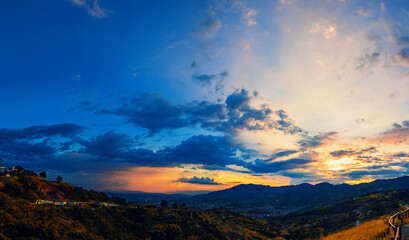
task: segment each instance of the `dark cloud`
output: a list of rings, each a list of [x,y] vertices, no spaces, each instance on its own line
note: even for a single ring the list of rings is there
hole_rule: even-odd
[[[206,185],[221,185],[221,183],[215,182],[214,179],[211,179],[207,177],[197,177],[195,176],[191,178],[180,178],[176,181],[181,182],[193,184]]]
[[[408,153],[404,153],[402,152],[400,153],[394,154],[393,157],[403,158],[404,157],[409,157],[409,154]]]
[[[219,72],[219,76],[223,79],[222,80],[230,75],[229,74],[229,73],[227,69],[226,69],[220,73]]]
[[[285,157],[298,152],[299,151],[293,150],[288,150],[286,151],[281,151],[273,154],[273,155],[270,157],[274,159],[280,157]]]
[[[228,77],[228,71],[226,68],[225,70],[218,74],[208,74],[196,75],[192,76],[194,80],[198,81],[199,82],[204,85],[211,85],[212,82],[216,81],[216,79],[219,79],[219,82],[223,80],[227,77]],[[196,64],[195,61],[194,63]]]
[[[409,45],[409,36],[401,36],[398,40],[398,44],[401,45]]]
[[[401,49],[397,55],[398,59],[399,62],[405,64],[409,64],[409,48],[405,48]]]
[[[381,53],[376,52],[369,54],[367,53],[363,56],[357,59],[358,65],[356,68],[357,69],[364,69],[370,71],[372,67],[376,65],[379,62],[380,54]]]
[[[409,133],[409,123],[408,121],[404,121],[400,124],[396,123],[392,124],[392,128],[389,130],[380,134],[379,135],[375,140],[382,142],[389,143],[400,144],[408,141]]]
[[[118,156],[121,156],[124,151],[128,151],[133,147],[135,143],[133,138],[131,138],[128,134],[122,133],[118,133],[115,131],[109,131],[105,133],[89,140],[83,140],[80,142],[83,147],[79,152],[84,153],[95,155],[111,158],[114,158]]]
[[[330,152],[330,155],[336,158],[340,158],[346,156],[357,156],[364,153],[369,152],[373,153],[373,152],[377,151],[375,147],[370,147],[370,148],[354,150],[341,150]],[[358,156],[361,158],[366,158],[363,156]]]
[[[213,74],[207,75],[209,74],[202,74],[204,75],[199,75],[193,76],[194,79],[202,83],[207,85],[211,84],[211,81],[216,78],[217,78],[217,75]]]
[[[380,169],[376,170],[372,169],[367,169],[369,170],[361,170],[349,172],[344,174],[346,176],[351,179],[361,179],[365,177],[385,178],[390,178],[399,177],[404,175],[408,172],[407,171],[403,172],[401,171],[397,171],[393,169]]]
[[[269,159],[267,160],[257,159],[252,163],[248,163],[244,166],[254,172],[261,173],[274,173],[276,172],[305,167],[306,164],[313,162],[313,160],[305,159],[293,158],[288,160],[282,161],[273,161],[273,162]]]
[[[287,118],[288,116],[284,110],[279,110],[277,111],[276,112],[276,113],[282,120]]]
[[[110,158],[140,166],[179,166],[183,164],[197,164],[212,165],[224,167],[227,165],[240,163],[241,161],[236,158],[236,153],[240,147],[234,140],[228,137],[207,135],[201,135],[195,136],[183,141],[178,145],[174,147],[168,147],[155,151],[143,148],[136,148],[134,140],[126,134],[111,131],[82,143],[84,148],[79,152],[104,158]]]
[[[136,147],[135,140],[126,134],[110,131],[91,139],[79,142],[83,146],[79,152],[84,156],[88,155],[93,162],[96,159],[101,162],[112,162],[121,163],[117,166],[149,166],[153,167],[176,166],[181,166],[184,164],[199,164],[203,169],[214,170],[224,170],[237,171],[227,167],[230,165],[242,166],[256,173],[266,173],[277,172],[301,167],[310,162],[312,160],[294,158],[283,161],[273,161],[276,157],[289,155],[297,151],[283,151],[275,154],[275,156],[267,160],[257,159],[253,162],[248,162],[259,154],[253,150],[247,149],[232,137],[226,136],[201,135],[190,137],[174,147],[166,147],[156,151],[149,149]]]
[[[3,139],[10,140],[10,139],[14,140],[21,139],[32,139],[48,137],[72,137],[82,132],[84,128],[81,126],[73,124],[56,124],[58,125],[40,126],[42,125],[36,126],[32,126],[27,128],[21,129],[5,129],[7,128],[0,129],[0,141]]]
[[[140,127],[148,129],[152,133],[156,133],[164,129],[177,129],[189,125],[188,120],[183,115],[183,108],[161,97],[157,94],[151,93],[146,93],[132,99],[127,103],[116,109],[112,110],[104,109],[98,112],[124,116],[126,121]]]
[[[226,98],[226,105],[228,109],[237,109],[244,106],[245,107],[247,107],[248,103],[249,103],[250,97],[247,90],[243,89],[239,90],[237,90]]]
[[[334,157],[339,158],[345,156],[349,156],[355,153],[355,151],[351,150],[350,151],[344,150],[338,150],[340,151],[336,151],[330,152],[330,155]]]
[[[311,179],[313,178],[311,174],[312,173],[304,172],[297,172],[287,171],[283,171],[279,173],[279,175],[289,177],[295,179]]]
[[[306,137],[298,142],[298,143],[302,149],[308,148],[312,148],[320,146],[330,141],[334,140],[334,139],[338,133],[336,132],[328,132],[326,133],[322,133],[311,137],[307,136],[304,136]]]
[[[58,141],[59,140],[69,138],[69,139],[74,138],[83,131],[83,127],[73,124],[56,124],[58,125],[38,126],[33,126],[21,129],[0,129],[0,157],[13,161],[35,161],[41,158],[48,158],[59,151],[67,150],[67,143]]]
[[[235,91],[227,97],[224,103],[213,103],[205,101],[199,102],[194,101],[190,103],[177,105],[161,97],[157,94],[144,94],[130,100],[118,108],[111,110],[105,109],[97,112],[99,113],[112,114],[124,117],[127,122],[139,127],[146,128],[152,135],[166,129],[177,129],[185,127],[199,126],[208,130],[231,134],[235,134],[239,130],[245,129],[250,130],[255,130],[272,129],[291,134],[295,134],[303,131],[292,122],[287,118],[284,120],[274,120],[273,111],[264,104],[259,108],[250,107],[251,96],[248,91],[244,89],[240,89]]]

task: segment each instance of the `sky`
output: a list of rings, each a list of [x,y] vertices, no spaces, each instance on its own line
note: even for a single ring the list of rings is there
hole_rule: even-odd
[[[46,171],[50,180],[58,176],[75,185],[98,190],[174,193],[194,193],[224,189],[240,184],[263,184],[273,186],[323,182],[352,184],[409,175],[409,4],[405,1],[324,0],[310,1],[286,0],[270,1],[217,1],[45,0],[41,1],[19,0],[5,0],[0,3],[0,110],[0,158],[10,166],[20,165],[28,169]]]

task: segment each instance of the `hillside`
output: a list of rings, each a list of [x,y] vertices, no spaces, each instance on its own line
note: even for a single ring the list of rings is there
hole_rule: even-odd
[[[308,208],[327,205],[351,198],[358,197],[362,195],[378,191],[384,191],[404,189],[409,188],[409,176],[384,180],[377,180],[369,183],[365,183],[354,185],[343,184],[335,185],[327,183],[323,183],[312,185],[307,183],[296,185],[277,187],[263,186],[265,185],[243,184],[224,190],[217,191],[210,193],[196,196],[192,198],[193,201],[200,202],[210,203],[229,208],[235,208],[254,207],[256,206],[263,207],[267,206],[272,207],[280,207],[284,206],[291,207],[299,207]]]
[[[372,193],[367,195],[342,201],[328,206],[315,208],[310,210],[292,213],[286,216],[276,217],[267,218],[268,223],[280,225],[283,229],[279,234],[286,239],[317,239],[335,232],[349,229],[356,225],[357,220],[361,223],[376,219],[385,218],[400,209],[409,202],[409,189],[404,190],[390,191]]]
[[[50,181],[37,177],[30,176],[27,172],[21,171],[9,177],[0,176],[0,239],[153,239],[261,239],[272,239],[277,237],[277,228],[266,224],[266,222],[249,219],[235,213],[218,209],[203,211],[192,210],[183,205],[174,204],[168,207],[164,206],[160,208],[155,205],[125,205],[122,201],[122,207],[106,207],[97,205],[75,206],[69,206],[39,205],[33,204],[37,198],[50,200],[69,201],[96,202],[104,201],[121,203],[119,198],[110,199],[105,194],[72,186],[67,183],[59,183]]]
[[[189,209],[186,204],[171,203],[169,207],[165,201],[159,206],[151,204],[145,205],[128,204],[118,197],[110,198],[102,193],[73,186],[67,183],[60,183],[33,176],[30,171],[21,170],[8,177],[0,175],[0,239],[152,239],[254,239],[317,239],[338,232],[338,236],[354,233],[353,227],[357,221],[364,223],[361,228],[373,229],[372,223],[380,226],[379,222],[368,222],[375,219],[382,219],[399,209],[409,202],[409,190],[380,191],[341,201],[330,205],[293,213],[279,217],[269,217],[262,220],[256,220],[248,218],[238,213],[216,208],[204,210]],[[71,206],[39,205],[33,204],[36,199],[59,201],[79,201],[92,203],[84,206]],[[253,185],[242,185],[237,187],[243,191],[255,189],[270,189],[270,187]],[[92,202],[117,202],[121,207],[101,206]],[[404,178],[390,180],[378,181],[386,186],[393,186],[387,181],[397,182],[405,180]],[[287,191],[294,186],[279,188],[272,188],[274,192]],[[301,188],[312,189],[313,185],[303,184]],[[331,184],[324,184],[325,187],[332,188]]]
[[[378,219],[376,220],[369,221],[360,225],[347,230],[332,234],[323,238],[322,240],[342,240],[346,239],[351,240],[360,240],[389,239],[387,236],[388,225],[384,219]]]

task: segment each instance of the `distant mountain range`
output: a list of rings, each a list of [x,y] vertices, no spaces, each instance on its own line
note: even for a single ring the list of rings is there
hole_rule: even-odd
[[[343,200],[356,197],[373,192],[405,189],[409,189],[409,176],[383,180],[378,180],[368,183],[363,183],[355,185],[351,185],[345,184],[335,185],[328,183],[321,183],[314,185],[306,183],[298,185],[294,185],[278,187],[274,187],[262,185],[246,184],[238,185],[228,189],[217,191],[206,194],[198,195],[191,198],[192,202],[198,202],[214,204],[221,207],[241,208],[246,207],[305,207],[307,208],[328,205]]]

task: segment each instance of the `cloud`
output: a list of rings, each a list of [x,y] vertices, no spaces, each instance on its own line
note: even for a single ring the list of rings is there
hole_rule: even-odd
[[[246,164],[245,167],[249,169],[254,172],[261,173],[274,173],[287,170],[301,168],[305,167],[306,164],[313,162],[313,160],[307,159],[293,158],[288,160],[282,161],[273,161],[272,163],[270,159],[267,160],[257,159],[254,162]]]
[[[357,150],[342,150],[334,151],[329,153],[332,157],[337,158],[341,158],[345,156],[357,156],[363,154],[367,152],[373,153],[377,151],[378,150],[374,147],[369,147],[369,148]],[[364,156],[360,156],[361,158]]]
[[[226,68],[225,70],[218,74],[211,74],[193,75],[192,77],[193,79],[206,86],[208,86],[212,84],[212,82],[217,81],[215,80],[219,79],[218,84],[226,78],[228,77],[228,71]],[[192,64],[195,63],[194,69],[196,66],[197,68],[195,60]]]
[[[405,65],[409,66],[409,48],[404,48],[402,49],[398,52],[396,56],[397,56],[397,62]]]
[[[373,140],[384,143],[402,144],[408,141],[409,133],[409,121],[403,121],[402,124],[395,123],[393,124],[391,129],[380,134],[375,138]]]
[[[201,22],[199,22],[197,27],[193,32],[197,37],[203,40],[208,40],[212,39],[217,32],[221,29],[222,25],[220,20],[218,19],[209,18]]]
[[[273,159],[281,157],[285,157],[298,152],[299,151],[293,150],[289,150],[285,151],[282,151],[274,153],[271,157]]]
[[[249,102],[250,98],[250,97],[247,90],[243,89],[239,90],[241,91],[237,90],[226,98],[226,105],[228,109],[237,109],[245,105]]]
[[[361,179],[365,177],[369,177],[370,176],[378,179],[382,178],[386,178],[399,177],[404,175],[407,174],[407,171],[401,172],[402,171],[397,171],[393,169],[391,169],[385,168],[387,169],[373,170],[375,169],[361,170],[349,172],[344,174],[346,177],[347,175],[349,179]]]
[[[39,126],[33,126],[21,129],[5,129],[7,128],[0,129],[0,155],[3,159],[18,161],[34,161],[43,158],[47,158],[59,151],[65,151],[68,143],[60,141],[65,138],[69,139],[76,138],[78,134],[83,131],[83,127],[75,124],[55,124],[57,125]]]
[[[360,16],[367,17],[371,15],[371,13],[368,9],[368,11],[366,11],[361,7],[356,11]]]
[[[409,154],[407,153],[402,152],[400,153],[394,154],[393,157],[403,158],[406,157],[404,158],[409,157]]]
[[[208,85],[212,82],[211,81],[217,77],[217,75],[211,74],[212,75],[204,74],[202,75],[197,75],[193,77],[194,79],[199,81],[200,82],[205,84]]]
[[[180,178],[176,181],[181,182],[193,184],[206,185],[221,185],[221,183],[215,182],[214,179],[211,179],[207,177],[199,177],[195,176],[191,178]]]
[[[298,143],[302,149],[309,148],[314,148],[322,145],[327,143],[327,142],[335,140],[336,137],[338,133],[336,132],[328,132],[326,133],[322,133],[311,137],[307,136],[303,139],[298,142]]]
[[[292,150],[278,152],[268,159],[255,158],[261,155],[252,149],[248,149],[236,139],[230,136],[199,135],[190,137],[174,147],[164,147],[155,151],[147,148],[138,148],[135,139],[124,133],[120,133],[113,131],[108,132],[87,140],[79,140],[78,143],[81,147],[78,151],[72,150],[60,156],[54,156],[60,167],[66,165],[70,169],[80,169],[87,164],[101,164],[106,166],[99,166],[95,169],[108,169],[112,168],[119,169],[123,167],[138,166],[161,167],[181,167],[186,164],[194,164],[203,169],[212,170],[222,170],[259,173],[273,173],[302,167],[311,162],[313,160],[294,158],[282,161],[274,161],[275,158],[287,156],[297,152]],[[229,167],[232,166],[238,166],[243,168],[243,171]],[[75,156],[76,156],[82,161],[75,160]]]
[[[367,53],[363,56],[357,59],[358,64],[359,64],[356,68],[357,70],[362,69],[367,69],[365,70],[371,71],[374,66],[379,62],[380,54],[381,53],[375,52],[371,53],[373,54],[369,54]]]
[[[135,145],[135,140],[131,138],[128,134],[124,133],[119,133],[115,131],[109,131],[105,133],[89,140],[82,140],[80,143],[84,148],[79,152],[111,158],[114,158],[122,155],[123,151],[128,151]]]
[[[333,38],[337,36],[337,33],[335,27],[330,25],[326,26],[322,25],[317,23],[316,25],[315,23],[315,27],[310,29],[309,32],[310,33],[314,34],[319,33],[323,35],[325,39],[329,39]]]
[[[46,125],[48,126],[42,125],[32,126],[27,128],[21,129],[8,129],[6,128],[0,129],[0,140],[16,140],[33,139],[47,137],[71,137],[75,136],[84,130],[84,127],[74,124],[57,124],[55,125]]]
[[[69,0],[78,6],[85,8],[90,15],[95,18],[102,18],[106,17],[109,13],[110,11],[107,10],[100,7],[99,2],[98,0]]]
[[[126,122],[131,123],[137,126],[147,129],[152,133],[156,133],[164,129],[176,129],[190,125],[188,121],[183,115],[183,107],[176,105],[154,93],[145,93],[132,99],[127,103],[116,109],[112,110],[102,109],[99,113],[112,114],[125,117]]]
[[[185,127],[190,127],[199,126],[204,129],[219,132],[230,134],[236,134],[240,130],[246,129],[252,131],[271,129],[291,134],[296,134],[303,131],[298,127],[288,118],[279,120],[275,119],[277,115],[266,105],[262,105],[258,108],[250,106],[251,96],[247,90],[241,89],[235,91],[226,98],[224,103],[213,103],[205,101],[199,102],[195,101],[185,104],[176,104],[161,97],[160,95],[152,93],[145,93],[131,99],[126,103],[115,109],[101,109],[96,113],[111,114],[124,117],[125,121],[134,125],[148,130],[151,135],[155,134],[165,129],[175,130]],[[281,116],[284,113],[280,112]]]
[[[84,147],[78,152],[82,154],[86,154],[115,161],[125,162],[136,166],[147,166],[158,167],[163,166],[180,166],[183,164],[199,164],[209,166],[225,167],[231,164],[239,164],[243,165],[242,161],[237,158],[237,154],[242,146],[229,137],[206,135],[200,135],[191,137],[183,141],[179,144],[173,147],[168,147],[155,151],[143,148],[136,148],[134,140],[126,134],[110,131],[106,133],[90,140],[81,142]]]

